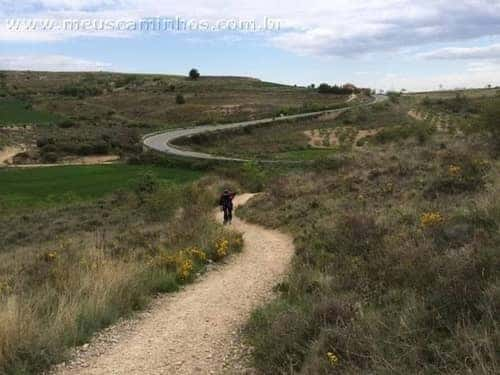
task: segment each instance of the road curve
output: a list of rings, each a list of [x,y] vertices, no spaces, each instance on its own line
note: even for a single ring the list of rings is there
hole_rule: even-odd
[[[326,110],[301,114],[241,122],[229,124],[209,125],[204,125],[188,128],[180,128],[149,134],[143,137],[143,146],[147,149],[163,153],[168,155],[195,159],[199,159],[221,161],[244,162],[250,161],[246,159],[235,158],[213,155],[205,153],[187,150],[178,147],[172,144],[176,140],[204,133],[241,128],[258,125],[304,118],[314,117],[320,115],[342,112],[353,108],[373,105],[384,101],[388,98],[384,95],[376,95],[374,99],[368,103],[345,107],[345,108]],[[268,160],[253,160],[255,161],[271,163],[278,163],[284,161]]]

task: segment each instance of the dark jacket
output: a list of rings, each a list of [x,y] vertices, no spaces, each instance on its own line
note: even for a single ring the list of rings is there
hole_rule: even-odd
[[[221,208],[233,210],[233,200],[236,194],[234,193],[229,193],[224,193],[220,198],[219,205],[223,207]]]

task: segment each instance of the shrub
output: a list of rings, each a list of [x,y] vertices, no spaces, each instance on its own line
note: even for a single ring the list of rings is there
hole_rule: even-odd
[[[59,157],[58,157],[57,153],[53,152],[44,152],[42,155],[42,161],[45,163],[55,163],[57,162]]]
[[[365,215],[349,214],[344,214],[339,219],[335,226],[335,228],[329,236],[326,232],[323,238],[327,239],[326,246],[329,251],[339,252],[347,255],[367,257],[371,256],[371,253],[381,247],[385,230],[374,222],[376,221],[373,218]]]
[[[145,202],[147,197],[158,191],[159,187],[160,187],[160,183],[157,177],[151,172],[146,172],[140,177],[136,183],[135,189],[134,189],[137,196],[140,202],[143,203]]]
[[[489,167],[487,163],[479,160],[472,160],[466,157],[462,157],[455,164],[451,164],[447,166],[442,166],[438,175],[428,185],[424,192],[424,196],[431,198],[436,198],[440,193],[447,194],[457,194],[465,192],[474,192],[483,188],[485,184],[485,180]]]
[[[436,127],[427,122],[422,124],[414,125],[408,125],[388,127],[381,130],[374,136],[372,138],[376,143],[383,144],[405,140],[411,137],[415,137],[420,144],[425,143],[436,131]]]
[[[247,188],[251,191],[256,192],[261,191],[263,187],[266,180],[266,175],[264,171],[257,163],[253,162],[246,162],[243,166],[241,171],[242,175],[242,180]]]
[[[380,131],[373,137],[375,141],[380,144],[385,144],[402,140],[409,138],[413,134],[413,129],[408,126],[396,126],[388,128],[384,128]]]
[[[125,87],[133,83],[135,83],[139,81],[139,76],[134,74],[128,74],[121,77],[120,78],[116,83],[116,87],[121,88],[121,87]]]
[[[456,97],[445,99],[440,98],[436,99],[432,99],[426,96],[422,101],[423,105],[435,110],[449,112],[457,114],[468,114],[477,113],[478,109],[476,105],[466,96],[457,92]]]
[[[68,119],[59,123],[58,126],[64,129],[71,128],[76,126],[76,123],[73,121],[69,119]]]
[[[387,92],[387,95],[389,99],[392,103],[397,104],[400,102],[401,93],[393,91],[389,91],[391,92]]]
[[[53,144],[54,142],[54,140],[50,138],[45,137],[41,137],[37,139],[36,143],[38,148],[42,148],[47,145],[49,144]]]
[[[176,104],[183,105],[181,104],[185,104],[186,101],[185,100],[184,96],[182,94],[178,94],[176,97]]]
[[[81,98],[89,96],[97,96],[102,94],[102,90],[97,87],[87,86],[78,86],[68,85],[63,88],[59,93],[61,95],[68,96],[77,97]]]
[[[482,129],[490,134],[489,142],[492,147],[494,156],[497,157],[500,155],[500,107],[497,102],[493,102],[485,105],[481,112],[480,120],[480,124],[481,129]]]

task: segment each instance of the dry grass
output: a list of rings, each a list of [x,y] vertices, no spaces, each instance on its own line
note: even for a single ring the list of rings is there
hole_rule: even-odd
[[[275,227],[284,227],[296,236],[297,253],[293,270],[286,282],[278,286],[280,297],[269,305],[256,311],[248,328],[249,340],[254,346],[255,365],[265,374],[289,373],[316,374],[403,373],[466,373],[491,374],[499,371],[498,352],[500,333],[498,326],[500,222],[498,160],[491,158],[486,135],[477,134],[461,139],[434,134],[423,140],[395,133],[384,145],[372,144],[340,161],[333,173],[319,165],[313,169],[289,172],[266,187],[267,195],[253,201],[242,213],[249,220]]]
[[[242,248],[242,237],[213,222],[212,209],[222,181],[211,179],[197,183],[188,188],[175,190],[159,187],[147,193],[122,195],[121,212],[127,216],[130,211],[135,211],[135,220],[123,220],[119,226],[101,228],[94,236],[73,234],[66,237],[18,248],[14,246],[1,256],[2,264],[0,271],[0,316],[2,323],[0,327],[0,373],[38,373],[51,364],[64,359],[67,348],[84,343],[96,331],[145,306],[156,293],[173,292],[181,285],[195,279],[208,262],[217,261]]]
[[[222,123],[269,117],[283,113],[292,113],[319,108],[333,107],[347,100],[347,95],[321,95],[316,90],[269,83],[249,78],[227,77],[203,77],[195,81],[179,76],[155,75],[134,75],[103,73],[70,73],[6,72],[3,79],[8,94],[6,98],[0,97],[0,102],[15,99],[20,111],[28,108],[37,113],[51,114],[55,120],[39,122],[34,114],[29,125],[36,125],[23,140],[31,149],[30,157],[32,161],[50,161],[67,156],[97,154],[120,154],[133,155],[141,152],[140,136],[160,129],[218,122]],[[2,130],[3,126],[15,124],[26,125],[20,119],[25,118],[14,109],[10,117],[6,114],[0,121],[0,144],[17,144],[20,137],[12,132]],[[184,105],[177,104],[176,99],[180,95],[186,99]],[[38,147],[31,146],[38,141]]]

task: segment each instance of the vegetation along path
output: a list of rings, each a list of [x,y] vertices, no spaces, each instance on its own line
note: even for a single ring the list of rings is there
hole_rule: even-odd
[[[271,296],[273,287],[285,274],[293,256],[294,248],[292,238],[282,233],[249,224],[235,217],[233,227],[242,233],[245,242],[243,252],[230,258],[226,264],[216,268],[180,292],[159,298],[150,310],[134,321],[123,322],[103,333],[88,346],[79,349],[76,358],[70,363],[56,369],[56,374],[195,374],[246,373],[244,356],[246,351],[239,341],[239,329],[245,324],[252,310]],[[245,194],[235,198],[236,206],[245,204],[253,195]],[[219,221],[221,212],[217,212]]]

